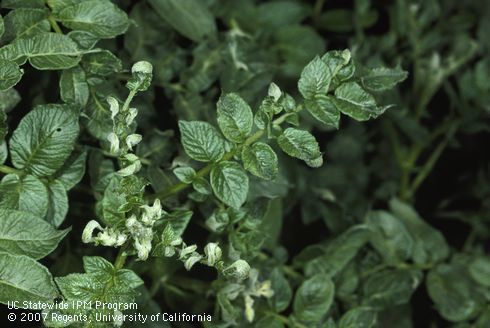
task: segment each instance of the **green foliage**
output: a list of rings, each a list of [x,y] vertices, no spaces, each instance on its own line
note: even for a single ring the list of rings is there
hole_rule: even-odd
[[[177,0],[4,0],[0,1],[0,302],[41,302],[44,327],[206,327],[295,328],[488,327],[490,323],[490,261],[488,257],[490,176],[487,149],[490,91],[488,38],[490,7],[483,1],[402,0],[383,2],[360,0],[349,2],[282,0],[275,1]],[[144,322],[134,314],[190,313],[213,317],[205,322]],[[136,303],[137,309],[93,306]],[[92,307],[78,307],[76,302],[92,302]]]

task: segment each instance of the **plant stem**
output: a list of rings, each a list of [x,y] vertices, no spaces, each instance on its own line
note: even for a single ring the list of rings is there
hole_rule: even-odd
[[[63,33],[57,22],[56,22],[54,18],[50,17],[48,17],[48,20],[51,26],[55,32],[59,34],[63,34]]]
[[[15,174],[20,175],[24,172],[21,170],[20,170],[4,165],[0,165],[0,173],[9,174]]]
[[[119,270],[123,268],[126,260],[127,259],[127,255],[125,253],[126,248],[127,250],[128,244],[126,243],[120,248],[118,254],[114,263],[115,270]]]
[[[447,134],[443,141],[438,145],[420,171],[413,181],[407,195],[410,199],[413,196],[422,183],[426,178],[432,170],[449,142],[451,138],[454,134],[456,130],[456,127],[453,127]]]
[[[131,90],[129,93],[127,98],[122,107],[121,112],[126,112],[129,108],[129,106],[130,104],[137,92],[136,90]]]
[[[315,3],[313,11],[313,19],[316,25],[317,24],[319,23],[319,19],[322,11],[325,0],[317,0]]]

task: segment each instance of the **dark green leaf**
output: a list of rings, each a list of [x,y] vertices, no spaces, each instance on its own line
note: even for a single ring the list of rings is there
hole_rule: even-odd
[[[449,248],[444,237],[441,232],[428,225],[410,206],[398,200],[395,199],[389,202],[391,210],[396,217],[402,221],[414,240],[413,253],[412,257],[415,262],[420,264],[435,263],[445,259],[449,254]]]
[[[328,312],[333,301],[334,293],[334,284],[327,275],[321,274],[317,274],[303,282],[298,289],[294,298],[293,309],[295,315],[299,320],[303,322],[318,323]]]
[[[213,37],[216,35],[217,29],[214,17],[206,6],[204,2],[197,0],[149,0],[150,3],[156,11],[158,15],[164,19],[181,34],[190,39],[197,42],[201,41],[207,37]]]
[[[408,73],[400,68],[401,67],[392,68],[378,67],[380,68],[369,69],[368,73],[361,78],[362,85],[366,88],[373,91],[382,91],[386,90],[391,89],[397,84],[403,81],[408,77]]]
[[[356,307],[346,312],[341,318],[339,322],[339,328],[371,328],[375,327],[376,323],[376,312],[372,308],[366,307]]]

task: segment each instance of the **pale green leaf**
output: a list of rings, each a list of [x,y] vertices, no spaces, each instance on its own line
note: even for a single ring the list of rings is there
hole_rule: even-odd
[[[217,198],[227,205],[236,208],[240,208],[246,200],[249,186],[249,180],[247,175],[243,168],[238,163],[229,161],[222,161],[214,166],[211,172],[211,179],[210,179],[212,188]]]
[[[207,37],[216,37],[217,29],[214,17],[206,6],[204,2],[197,0],[151,0],[149,1],[159,16],[166,20],[169,24],[185,37],[197,42],[201,41]]]
[[[253,114],[250,106],[237,94],[232,93],[221,96],[217,104],[217,118],[218,124],[222,132],[227,139],[233,142],[238,143],[243,143],[251,131],[253,122]]]
[[[28,38],[17,39],[12,43],[4,47],[0,48],[0,57],[7,60],[14,61],[19,64],[24,64],[27,58],[32,66],[40,70],[48,70],[67,69],[75,66],[79,63],[81,56],[76,44],[72,39],[65,35],[54,33],[38,34]]]
[[[373,91],[382,91],[386,90],[391,89],[397,84],[403,81],[408,77],[408,73],[399,67],[393,68],[380,67],[378,68],[370,69],[367,74],[362,77],[361,80],[362,85],[366,88]]]
[[[79,129],[77,113],[71,107],[62,105],[43,105],[35,108],[23,118],[14,132],[10,141],[10,150],[13,164],[16,168],[23,169],[38,176],[49,176],[56,172],[70,155],[74,147],[75,141],[78,135]]]
[[[57,180],[53,180],[46,185],[48,192],[48,210],[46,215],[45,220],[53,225],[53,226],[58,227],[62,224],[67,214],[69,205],[67,192],[63,183]]]
[[[47,268],[37,262],[33,259],[22,255],[15,255],[4,253],[0,253],[0,279],[0,303],[7,304],[7,302],[12,302],[16,301],[21,302],[52,302],[58,295],[58,293],[52,277]]]
[[[55,230],[53,226],[31,213],[0,208],[0,216],[1,220],[0,231],[0,252],[4,252],[19,255],[25,255],[35,259],[40,259],[51,253],[57,246],[60,241],[65,237],[69,230]]]
[[[318,95],[323,95],[327,93],[329,86],[331,77],[329,73],[327,65],[317,56],[311,62],[306,65],[301,74],[301,76],[298,82],[298,88],[300,92],[305,99],[311,99]]]
[[[24,72],[19,67],[16,63],[11,61],[7,60],[0,59],[0,91],[4,91],[11,88],[18,83],[21,79]]]
[[[335,96],[334,101],[337,107],[342,113],[351,117],[359,121],[367,120],[372,117],[377,117],[380,113],[377,107],[376,101],[372,95],[363,90],[361,86],[355,82],[348,82],[340,85],[335,91]]]
[[[89,88],[84,70],[78,66],[71,69],[63,71],[59,82],[61,99],[66,103],[75,104],[82,108],[86,106],[89,96]]]
[[[333,100],[330,96],[324,95],[318,95],[314,97],[305,101],[305,107],[311,115],[319,121],[327,125],[328,126],[332,126],[338,129],[339,127],[340,113]]]
[[[193,182],[193,181],[196,176],[196,171],[191,167],[178,167],[173,170],[174,175],[182,182],[189,184]]]
[[[277,140],[280,147],[284,152],[290,156],[303,160],[310,166],[315,167],[321,166],[323,162],[318,143],[313,135],[306,131],[293,128],[287,128],[278,138]]]
[[[205,195],[209,195],[212,193],[212,189],[209,183],[205,178],[201,177],[198,177],[193,180],[192,185],[194,189],[195,190],[199,193]]]
[[[318,274],[302,282],[295,295],[293,306],[293,310],[296,318],[303,322],[318,323],[327,313],[332,305],[334,294],[334,284],[327,275],[322,274]]]
[[[33,213],[42,218],[46,215],[48,207],[48,193],[46,188],[40,180],[31,175],[27,175],[21,178],[13,174],[9,174],[3,178],[0,184],[0,207],[19,210]]]
[[[276,154],[272,148],[268,145],[262,142],[258,142],[250,146],[244,146],[242,149],[242,161],[245,169],[249,171],[254,175],[263,179],[269,180],[273,180],[277,176],[278,172],[278,159]]]
[[[356,307],[346,312],[340,319],[338,327],[341,328],[372,328],[376,327],[377,314],[372,308],[366,307]]]
[[[125,32],[129,25],[129,21],[125,12],[120,9],[110,1],[90,0],[65,7],[55,14],[55,19],[59,21],[65,26],[71,29],[86,31],[100,38],[112,38]]]
[[[217,161],[223,157],[224,153],[224,141],[220,134],[213,126],[206,122],[196,121],[179,121],[179,125],[181,136],[181,141],[185,151],[189,157],[195,160],[204,162]]]

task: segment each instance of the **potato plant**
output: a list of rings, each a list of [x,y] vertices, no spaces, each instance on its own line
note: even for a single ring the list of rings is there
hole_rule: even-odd
[[[426,0],[356,1],[246,0],[2,0],[0,6],[0,298],[2,317],[10,326],[81,327],[254,327],[259,328],[490,327],[489,189],[490,171],[488,150],[490,98],[490,4],[486,1]]]

